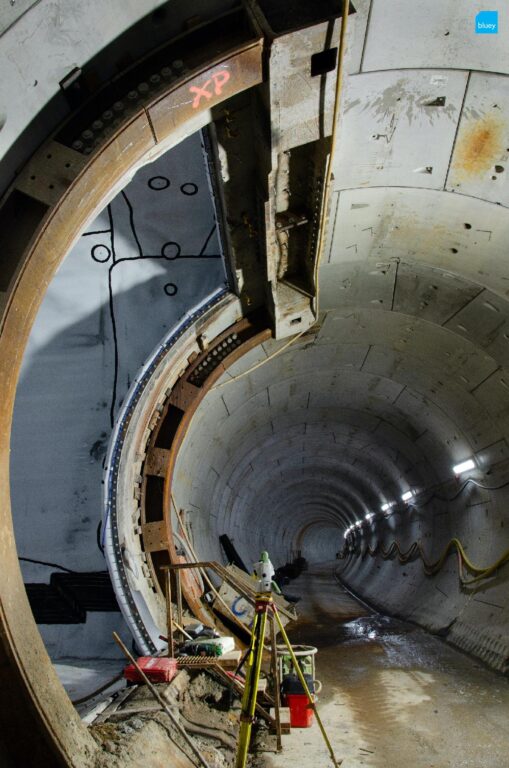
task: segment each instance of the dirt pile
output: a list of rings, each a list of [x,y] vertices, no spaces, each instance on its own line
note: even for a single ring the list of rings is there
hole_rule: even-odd
[[[94,768],[134,768],[139,765],[145,768],[157,768],[170,765],[175,768],[190,768],[196,764],[196,758],[182,738],[166,713],[162,711],[154,697],[144,685],[134,686],[132,691],[118,707],[110,706],[90,727],[90,732],[102,748]],[[171,684],[162,684],[157,686],[159,692],[167,702],[178,721],[192,739],[211,768],[229,768],[234,764],[240,707],[240,701],[225,684],[205,670],[192,673],[180,672]]]

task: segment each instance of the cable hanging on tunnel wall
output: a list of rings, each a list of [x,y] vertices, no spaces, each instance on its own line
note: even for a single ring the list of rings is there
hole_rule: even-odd
[[[438,559],[432,562],[428,559],[420,542],[414,541],[407,550],[403,551],[398,541],[393,541],[387,549],[379,541],[372,549],[369,545],[363,550],[359,550],[356,554],[363,559],[368,555],[372,557],[379,555],[385,560],[391,559],[396,555],[400,564],[405,564],[419,558],[423,561],[424,572],[429,576],[434,576],[441,570],[450,554],[456,549],[458,557],[459,578],[463,586],[468,586],[494,575],[501,567],[509,562],[509,549],[505,550],[501,556],[492,564],[486,567],[477,566],[469,558],[461,542],[456,538],[452,538]],[[338,555],[339,559],[344,559],[354,552],[346,546]],[[473,576],[467,579],[463,573],[466,568]]]
[[[438,500],[447,503],[454,501],[460,496],[469,485],[473,485],[480,489],[492,492],[497,491],[509,486],[509,480],[495,486],[490,486],[484,485],[473,478],[469,477],[462,484],[452,497],[443,496],[437,493],[433,490],[428,498],[422,501],[412,500],[409,506],[421,507],[425,506],[433,500]],[[439,487],[451,481],[446,481],[446,483],[440,483]]]

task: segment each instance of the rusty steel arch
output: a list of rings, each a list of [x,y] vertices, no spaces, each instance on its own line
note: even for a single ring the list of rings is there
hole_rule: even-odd
[[[55,673],[31,613],[17,559],[10,504],[9,481],[10,438],[15,395],[24,349],[44,293],[56,270],[84,228],[125,184],[133,172],[212,120],[210,109],[239,93],[262,82],[263,39],[243,18],[244,25],[232,23],[228,35],[223,24],[212,23],[215,37],[202,30],[210,45],[192,51],[195,59],[180,78],[164,87],[86,154],[54,136],[39,149],[23,169],[4,198],[0,216],[4,223],[3,270],[0,285],[0,306],[2,313],[0,332],[0,383],[3,397],[0,406],[0,552],[3,576],[0,582],[0,665],[2,669],[2,703],[0,707],[0,725],[17,764],[57,765],[90,766],[96,746],[83,727]],[[129,71],[133,78],[139,77],[135,66]]]

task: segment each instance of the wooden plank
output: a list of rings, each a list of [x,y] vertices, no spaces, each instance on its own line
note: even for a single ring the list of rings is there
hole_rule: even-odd
[[[166,527],[164,521],[159,521],[157,522],[149,523],[142,525],[142,530],[143,544],[145,552],[152,552],[166,550],[168,547],[168,541],[166,537]]]
[[[136,690],[138,686],[134,684],[133,686],[129,686],[117,693],[115,699],[94,719],[94,724],[105,722],[124,705]]]
[[[240,662],[241,655],[241,651],[231,651],[218,657],[194,656],[185,656],[177,657],[177,663],[180,668],[191,667],[202,667],[219,666],[226,670],[235,670]]]
[[[16,189],[48,205],[56,205],[67,189],[87,163],[88,157],[55,141],[51,141],[34,155],[17,178],[15,183]]]
[[[184,411],[196,400],[200,392],[199,388],[188,382],[184,379],[181,379],[174,388],[169,399],[170,403],[181,410]]]
[[[284,734],[289,734],[291,730],[290,719],[290,709],[286,707],[279,707],[279,718],[281,733]],[[276,715],[275,708],[270,708],[270,715],[275,721]],[[276,728],[274,728],[274,733],[276,732]]]
[[[170,450],[162,448],[151,448],[147,454],[144,466],[144,473],[147,475],[152,475],[161,477],[165,477],[165,476],[170,454]]]

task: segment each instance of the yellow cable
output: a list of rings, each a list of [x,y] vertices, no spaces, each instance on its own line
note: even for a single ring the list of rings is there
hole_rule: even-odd
[[[404,564],[410,560],[417,551],[422,561],[426,574],[431,576],[439,572],[450,554],[455,548],[459,556],[460,579],[463,585],[469,585],[489,577],[509,561],[509,549],[505,550],[499,558],[490,566],[484,567],[476,565],[471,561],[459,539],[453,537],[448,543],[439,558],[433,562],[428,559],[420,542],[413,542],[407,550],[403,552],[398,541],[394,540],[388,549],[378,542],[373,549],[368,546],[361,554],[362,558],[368,554],[373,557],[379,552],[383,559],[388,559],[396,552],[400,563]],[[462,572],[463,565],[473,574],[473,578],[465,579]],[[346,556],[346,550],[343,550],[342,557]]]

